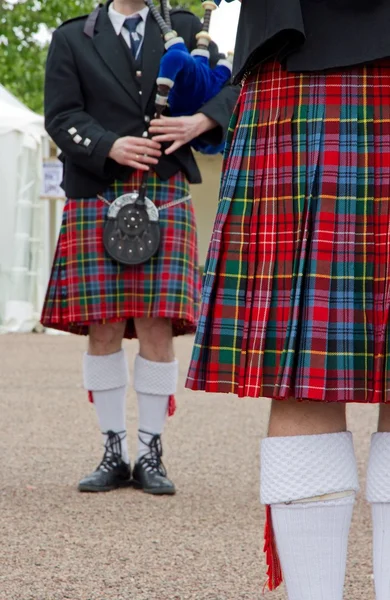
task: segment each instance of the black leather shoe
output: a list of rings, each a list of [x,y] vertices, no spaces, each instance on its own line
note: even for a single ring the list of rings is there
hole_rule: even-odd
[[[131,467],[121,459],[121,439],[119,434],[108,430],[107,435],[108,437],[105,446],[105,452],[101,462],[95,471],[80,481],[78,487],[79,492],[104,492],[131,485]]]
[[[146,454],[135,463],[133,471],[133,483],[134,487],[141,489],[146,493],[157,495],[174,495],[176,492],[175,487],[172,481],[168,479],[166,469],[161,460],[162,454],[162,447],[160,435],[154,435],[148,445],[150,451]]]

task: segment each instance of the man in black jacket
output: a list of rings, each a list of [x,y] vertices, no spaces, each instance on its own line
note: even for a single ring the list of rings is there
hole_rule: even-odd
[[[43,325],[90,336],[88,350],[84,357],[84,385],[96,410],[105,445],[104,458],[95,471],[80,482],[79,491],[106,491],[133,483],[147,493],[172,495],[176,490],[162,463],[161,435],[167,414],[173,412],[179,365],[174,357],[173,336],[195,331],[197,316],[198,290],[196,231],[188,184],[201,182],[200,174],[188,142],[200,136],[207,144],[218,145],[223,141],[238,91],[229,84],[194,116],[153,119],[157,75],[164,47],[160,29],[142,0],[112,0],[91,15],[66,22],[54,33],[47,61],[45,92],[45,114],[47,131],[62,151],[61,158],[64,164],[63,185],[67,198],[59,241],[42,317]],[[160,211],[161,242],[158,254],[141,266],[124,266],[110,259],[104,251],[102,237],[109,204],[117,197],[138,188],[144,170],[149,171],[147,194]],[[134,383],[139,409],[138,456],[132,473],[127,449],[125,407],[128,378],[127,362],[122,346],[122,338],[138,337],[140,347],[134,366]],[[178,10],[171,13],[173,27],[192,50],[201,27],[200,21],[188,11]],[[210,46],[212,63],[218,58],[217,46]],[[153,139],[146,139],[145,132],[149,126]]]

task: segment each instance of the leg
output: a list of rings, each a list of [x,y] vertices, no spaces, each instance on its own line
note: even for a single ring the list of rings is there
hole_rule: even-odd
[[[262,441],[261,458],[261,500],[269,507],[266,540],[271,588],[277,584],[276,576],[272,582],[274,563],[272,553],[277,551],[290,600],[341,600],[343,596],[348,537],[355,495],[358,488],[357,471],[351,435],[346,429],[345,405],[316,402],[272,401],[268,438]]]
[[[175,358],[173,344],[172,325],[170,319],[160,318],[139,318],[134,320],[137,334],[140,346],[140,356],[145,359],[150,361],[166,363],[173,362]]]
[[[103,460],[96,471],[82,480],[79,485],[79,491],[107,491],[129,483],[130,473],[126,434],[126,419],[125,412],[128,381],[128,369],[127,360],[124,352],[121,348],[125,322],[118,323],[90,326],[90,333],[88,351],[84,358],[84,384],[91,396],[96,410],[106,449]]]
[[[123,337],[126,325],[125,321],[121,322],[93,325],[89,327],[89,335],[88,354],[96,356],[104,356],[116,353],[121,350]]]
[[[134,384],[138,399],[139,419],[139,432],[138,458],[133,473],[133,478],[136,484],[146,492],[154,494],[175,494],[174,484],[167,478],[165,469],[161,461],[162,452],[161,441],[161,436],[168,413],[170,400],[176,391],[178,375],[178,364],[174,357],[172,329],[171,320],[160,318],[153,319],[141,318],[134,321],[140,345],[140,353],[136,358],[134,370]]]
[[[390,405],[381,405],[379,415],[378,432],[372,436],[367,478],[367,499],[371,503],[373,527],[373,559],[376,600],[388,600],[390,596],[390,571],[389,567],[390,559],[390,472],[389,468],[390,460]]]
[[[270,416],[268,436],[273,437],[277,436],[282,437],[305,435],[319,435],[324,434],[337,433],[346,431],[346,417],[345,404],[341,403],[303,402],[292,400],[286,401],[273,401]]]
[[[380,407],[379,413],[378,426],[378,433],[390,433],[390,404],[382,404]]]

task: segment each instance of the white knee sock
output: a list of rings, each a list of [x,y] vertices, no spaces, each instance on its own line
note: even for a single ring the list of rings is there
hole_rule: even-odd
[[[121,455],[124,462],[129,463],[126,430],[126,395],[129,377],[126,353],[122,350],[114,354],[103,356],[84,355],[84,388],[91,392],[104,442],[107,440],[107,432],[112,431],[119,434],[121,441]]]
[[[139,427],[138,458],[144,456],[149,450],[149,443],[153,435],[162,434],[167,416],[169,400],[170,396],[176,392],[178,377],[178,363],[176,360],[170,363],[153,362],[145,359],[137,355],[134,368],[134,387],[137,393],[139,416]]]
[[[276,541],[288,594],[289,600],[342,600],[345,574],[349,530],[356,496],[352,495],[332,501],[315,502],[290,505],[282,504],[272,506],[272,519]]]
[[[371,503],[373,527],[373,566],[376,596],[376,600],[390,600],[390,594],[390,433],[377,433],[372,436],[367,478],[367,500]]]
[[[272,438],[263,439],[261,453],[261,502],[271,506],[272,526],[289,600],[342,600],[345,574],[348,537],[355,496],[358,486],[357,470],[351,434],[346,432],[334,434]]]

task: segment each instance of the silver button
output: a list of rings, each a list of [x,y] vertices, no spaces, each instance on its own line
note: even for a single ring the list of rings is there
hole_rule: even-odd
[[[91,139],[87,138],[86,137],[83,143],[84,146],[87,147],[90,145],[91,141]]]
[[[81,136],[77,134],[73,139],[73,141],[77,144],[79,144],[81,142],[82,138]]]
[[[139,95],[142,95],[142,91],[140,89],[139,91]]]
[[[139,79],[142,75],[142,71],[136,71],[136,75]]]
[[[146,115],[144,118],[144,122],[147,123],[149,123],[151,119],[150,118],[150,117]]]
[[[70,127],[72,128],[68,129],[68,133],[73,136],[73,135],[77,133],[77,129],[74,127]]]

